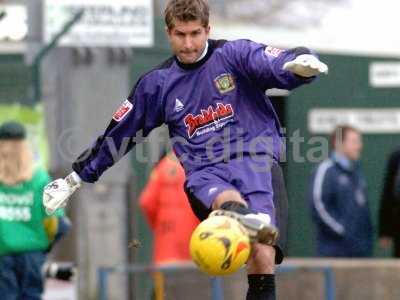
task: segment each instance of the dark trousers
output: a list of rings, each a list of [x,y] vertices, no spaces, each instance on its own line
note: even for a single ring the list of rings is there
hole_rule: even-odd
[[[42,252],[25,252],[25,253],[10,255],[0,256],[0,299],[5,300],[40,300],[43,290],[43,286],[42,267],[45,261],[46,255]]]

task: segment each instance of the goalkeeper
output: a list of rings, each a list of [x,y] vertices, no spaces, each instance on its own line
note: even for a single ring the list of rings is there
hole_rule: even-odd
[[[280,124],[270,101],[265,95],[265,90],[272,88],[291,89],[310,82],[321,73],[327,73],[328,69],[309,49],[302,47],[284,50],[246,40],[225,41],[209,39],[209,9],[206,0],[169,0],[165,10],[166,31],[174,56],[142,76],[133,88],[127,99],[116,112],[104,133],[72,165],[73,172],[65,179],[58,179],[45,189],[44,204],[50,212],[65,205],[70,195],[84,182],[94,182],[121,157],[114,153],[128,152],[134,145],[139,131],[145,137],[152,129],[167,123],[175,152],[184,168],[187,178],[185,186],[194,213],[201,219],[207,218],[211,211],[215,210],[214,214],[224,214],[238,219],[247,227],[254,242],[252,254],[248,262],[249,286],[247,300],[258,300],[275,299],[274,264],[282,262],[283,256],[281,240],[277,240],[278,234],[277,225],[282,226],[286,221],[280,218],[281,213],[277,211],[274,202],[284,192],[281,171],[278,163],[282,146]]]
[[[40,299],[43,291],[43,279],[42,268],[46,259],[46,255],[57,240],[69,230],[69,221],[63,215],[62,210],[57,211],[56,215],[48,216],[45,212],[42,202],[43,187],[50,182],[50,177],[45,171],[39,168],[34,168],[33,157],[26,140],[25,128],[17,122],[8,122],[0,125],[0,254],[0,291],[1,299],[9,300]]]

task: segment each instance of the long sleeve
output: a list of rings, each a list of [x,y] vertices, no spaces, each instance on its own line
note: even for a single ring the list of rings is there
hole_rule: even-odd
[[[114,114],[112,119],[104,133],[99,137],[91,147],[83,152],[73,164],[72,168],[81,178],[84,182],[96,182],[102,173],[114,164],[134,146],[141,138],[145,137],[155,128],[161,125],[164,121],[164,113],[162,101],[160,94],[160,85],[155,71],[154,73],[141,78],[133,89],[128,98]]]
[[[318,223],[325,227],[329,231],[341,236],[344,234],[345,230],[344,225],[339,222],[339,217],[332,208],[335,207],[335,188],[333,180],[329,176],[329,170],[332,166],[332,162],[328,160],[320,164],[317,169],[312,179],[311,190],[310,192],[311,196],[311,203],[313,210],[313,214]]]
[[[245,74],[249,80],[256,82],[258,86],[264,90],[271,88],[292,89],[297,87],[303,84],[311,82],[314,78],[304,78],[282,69],[285,63],[294,59],[301,54],[313,54],[309,49],[302,47],[295,48],[287,50],[283,50],[246,40],[237,40],[237,41],[226,43],[228,50],[227,58],[231,65],[238,70],[240,74]]]

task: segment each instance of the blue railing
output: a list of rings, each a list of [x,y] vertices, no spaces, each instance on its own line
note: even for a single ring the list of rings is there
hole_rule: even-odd
[[[314,267],[308,266],[307,267],[301,266],[292,266],[288,264],[286,265],[282,265],[277,268],[277,273],[289,273],[301,270],[306,270],[314,272],[319,272],[323,273],[324,277],[325,293],[325,300],[335,300],[336,298],[336,286],[334,273],[331,266],[312,266]]]
[[[197,268],[193,265],[162,266],[158,267],[146,265],[132,265],[123,265],[112,267],[100,267],[98,270],[98,282],[99,300],[108,300],[108,289],[107,285],[108,281],[108,276],[112,273],[138,274],[159,272],[166,273],[196,269]],[[314,272],[320,272],[324,274],[325,294],[325,300],[335,300],[336,298],[335,277],[332,268],[328,266],[323,267],[321,266],[311,267],[297,266],[286,264],[278,267],[276,272],[279,274],[289,273],[301,270],[306,270]],[[210,277],[210,283],[212,291],[212,300],[224,300],[222,281],[222,277]]]

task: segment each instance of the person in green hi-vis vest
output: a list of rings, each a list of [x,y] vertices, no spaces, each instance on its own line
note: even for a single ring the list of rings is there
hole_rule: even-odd
[[[58,209],[51,217],[47,215],[42,204],[42,196],[43,188],[50,182],[51,178],[45,170],[35,167],[31,150],[26,139],[26,129],[19,123],[11,121],[0,125],[0,296],[4,300],[33,300],[40,299],[43,291],[43,274],[42,270],[47,254],[55,243],[69,230],[70,224],[63,211]]]

